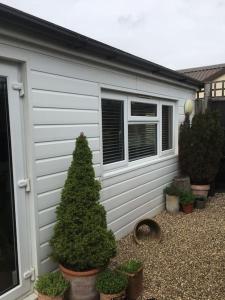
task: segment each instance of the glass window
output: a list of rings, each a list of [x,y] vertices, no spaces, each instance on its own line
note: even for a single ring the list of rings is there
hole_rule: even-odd
[[[156,117],[157,115],[157,104],[153,104],[140,102],[133,102],[132,100],[131,105],[131,116],[139,116]]]
[[[124,160],[124,106],[124,102],[122,101],[109,100],[103,99],[102,102],[102,125],[103,147],[103,164],[108,164]]]
[[[16,286],[19,285],[19,273],[18,266],[17,247],[16,226],[15,215],[13,181],[13,175],[11,153],[11,144],[10,129],[8,105],[7,92],[7,84],[5,78],[0,77],[0,153],[0,296]]]
[[[129,157],[129,161],[132,161],[138,159],[155,155],[157,155],[157,124],[129,124],[128,127],[128,141],[129,149],[128,147]]]

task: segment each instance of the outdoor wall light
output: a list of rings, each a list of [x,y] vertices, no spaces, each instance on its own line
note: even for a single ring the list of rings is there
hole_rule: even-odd
[[[190,98],[188,101],[187,99],[184,105],[184,111],[185,115],[189,115],[190,116],[192,114],[194,106],[193,108],[193,102]]]

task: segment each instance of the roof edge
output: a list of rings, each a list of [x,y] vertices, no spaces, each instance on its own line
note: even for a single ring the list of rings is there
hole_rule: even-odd
[[[173,70],[139,57],[103,43],[85,36],[63,27],[39,18],[6,5],[0,3],[0,20],[10,25],[15,25],[21,28],[25,32],[27,31],[37,33],[42,37],[47,36],[51,38],[54,34],[58,37],[56,39],[66,46],[72,46],[71,48],[75,50],[80,48],[88,54],[95,55],[99,57],[127,65],[131,65],[137,68],[138,67],[155,75],[174,80],[178,82],[196,87],[202,86],[202,82],[191,78],[185,75]]]

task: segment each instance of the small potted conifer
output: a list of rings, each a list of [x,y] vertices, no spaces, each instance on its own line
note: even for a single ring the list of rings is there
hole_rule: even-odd
[[[112,300],[116,299],[117,300],[121,300],[126,299],[126,290],[128,282],[127,276],[124,274],[115,270],[106,269],[106,270],[101,273],[97,276],[96,283],[96,288],[97,290],[100,294],[100,300]]]
[[[65,278],[69,280],[71,285],[70,292],[70,298],[74,300],[86,299],[91,300],[98,299],[98,294],[95,288],[95,283],[96,277],[100,270],[108,265],[110,259],[116,255],[116,244],[114,234],[107,228],[105,208],[99,203],[100,193],[100,183],[95,179],[95,175],[92,163],[92,154],[86,138],[82,132],[76,140],[76,147],[73,154],[73,159],[68,172],[68,176],[63,189],[61,198],[61,202],[57,208],[57,220],[51,242],[53,258],[59,262],[61,270]]]
[[[57,272],[53,273],[48,273],[44,275],[39,277],[35,284],[35,289],[38,293],[38,300],[60,300],[64,299],[64,296],[69,287],[69,282],[66,280],[64,278],[60,272]]]
[[[143,264],[140,260],[132,259],[120,265],[117,269],[118,271],[123,273],[128,276],[127,296],[128,300],[135,300],[142,296],[143,290]]]
[[[193,207],[195,200],[195,199],[194,195],[190,192],[184,191],[185,192],[181,192],[180,197],[179,197],[183,212],[187,214],[193,212]]]
[[[171,213],[175,213],[179,212],[179,198],[180,190],[172,183],[171,185],[166,187],[164,190],[164,192],[166,196],[166,210]]]

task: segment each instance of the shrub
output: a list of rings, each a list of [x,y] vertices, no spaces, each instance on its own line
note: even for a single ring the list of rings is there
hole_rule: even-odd
[[[181,195],[180,194],[180,192],[179,188],[177,188],[174,184],[170,184],[172,185],[168,186],[164,189],[164,193],[168,195],[177,196]]]
[[[108,294],[116,294],[121,292],[126,289],[126,288],[128,284],[128,279],[126,275],[125,274],[108,269],[98,275],[96,281],[96,288],[99,293]]]
[[[48,273],[38,278],[38,279],[35,284],[35,288],[38,292],[38,293],[51,297],[61,296],[64,295],[64,294],[69,287],[69,282],[65,280],[61,273],[60,272],[56,272],[54,273]]]
[[[133,260],[130,260],[122,264],[118,267],[118,271],[119,270],[126,273],[131,274],[133,274],[140,270],[140,269],[143,265],[141,261],[132,259]]]
[[[188,122],[184,122],[181,126],[180,130],[179,143],[179,161],[180,167],[182,174],[190,176],[191,182],[195,184],[209,184],[213,182],[217,173],[219,168],[219,164],[222,157],[222,152],[224,144],[224,136],[222,127],[221,127],[217,113],[215,112],[206,111],[203,115],[203,113],[195,115],[190,126]]]
[[[51,240],[51,244],[53,251],[52,255],[54,259],[67,268],[77,271],[82,271],[97,268],[105,267],[108,263],[111,257],[115,256],[116,252],[116,245],[114,236],[112,231],[107,230],[106,215],[105,209],[99,202],[99,196],[100,186],[99,182],[95,180],[94,170],[92,164],[92,154],[85,136],[82,134],[76,139],[76,147],[73,156],[73,160],[68,172],[68,176],[63,189],[60,203],[57,209],[57,221],[54,230],[54,234]]]
[[[190,192],[185,192],[187,191],[183,192],[180,195],[179,199],[181,204],[185,205],[188,204],[194,203],[195,199],[195,196]]]

